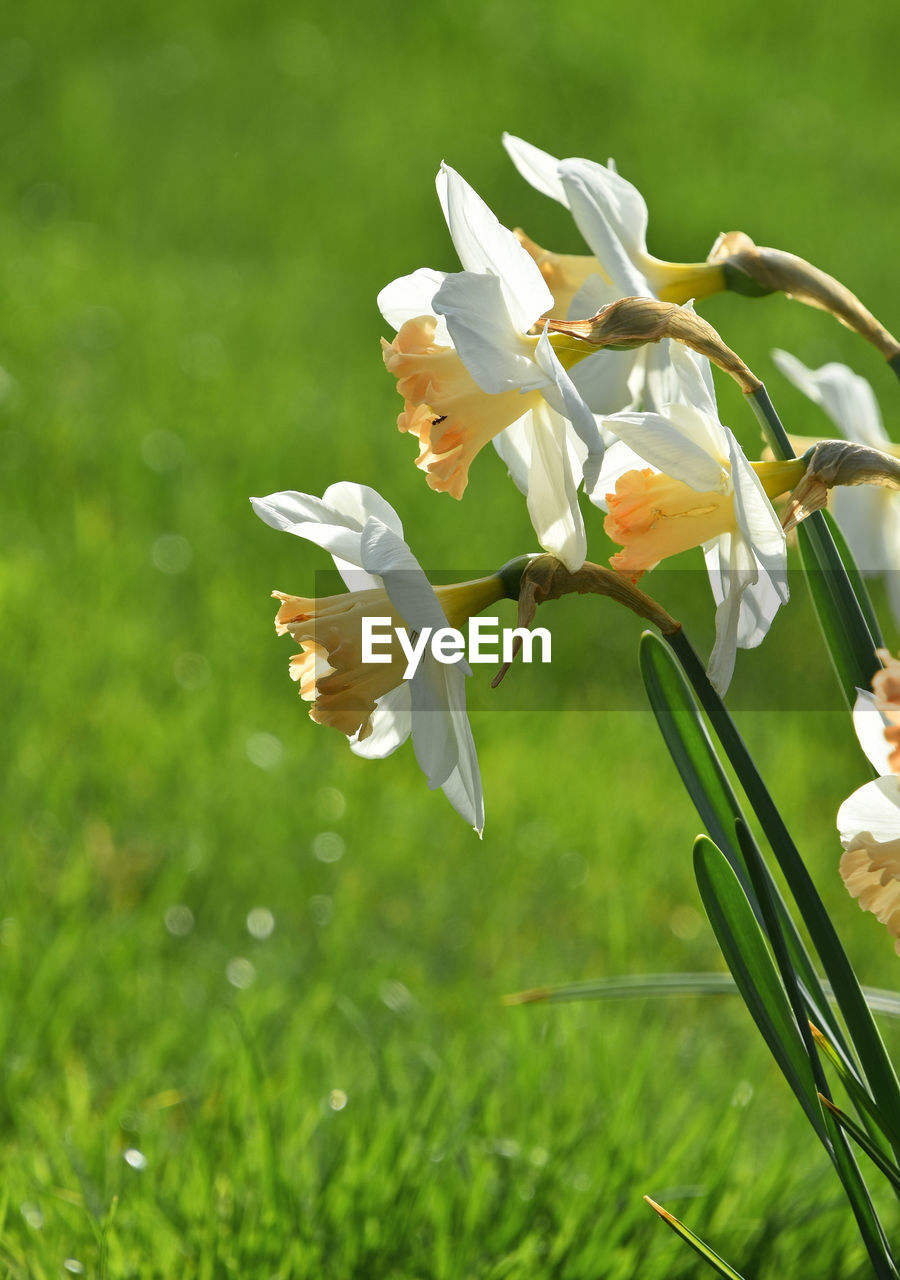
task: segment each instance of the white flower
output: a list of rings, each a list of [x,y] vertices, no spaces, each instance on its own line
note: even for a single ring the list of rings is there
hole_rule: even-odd
[[[310,540],[329,551],[350,592],[318,600],[273,593],[281,602],[276,619],[278,633],[290,632],[303,649],[291,660],[291,674],[305,700],[312,701],[311,719],[338,728],[349,737],[351,749],[360,756],[379,758],[389,755],[412,734],[416,757],[431,789],[441,787],[454,807],[480,834],[484,824],[482,788],[475,749],[465,709],[465,676],[471,672],[464,659],[448,664],[438,662],[428,650],[410,680],[404,680],[405,660],[395,646],[391,663],[364,663],[361,642],[362,620],[366,617],[391,617],[391,625],[405,626],[409,632],[456,626],[503,594],[498,578],[434,590],[404,540],[401,521],[391,506],[372,488],[345,482],[329,486],[322,498],[291,491],[251,499],[255,511],[268,525]]]
[[[873,766],[882,776],[858,789],[841,805],[837,817],[837,825],[844,851],[840,864],[840,873],[849,892],[858,899],[861,909],[872,912],[894,937],[896,951],[900,955],[900,780],[896,773],[890,772],[893,739],[885,738],[885,730],[896,729],[881,699],[859,690],[853,714],[854,725],[861,745]],[[892,661],[884,651],[879,651],[881,656]]]
[[[652,297],[680,304],[724,289],[721,263],[669,263],[649,254],[646,245],[648,209],[639,191],[616,171],[613,160],[606,166],[581,158],[558,159],[519,138],[504,133],[504,146],[522,176],[532,185],[567,208],[594,256],[556,255],[541,249],[520,232],[520,238],[535,258],[554,294],[561,319],[584,319],[596,313],[604,305],[622,296]],[[602,382],[596,365],[594,385],[580,387],[595,413],[608,413],[626,405],[603,403],[612,390],[612,374],[627,381],[631,394],[630,406],[652,409],[675,398],[668,342],[627,352],[607,352],[608,382]]]
[[[436,178],[439,198],[464,271],[446,275],[426,268],[389,284],[377,298],[383,316],[399,330],[393,343],[383,343],[385,365],[396,377],[405,405],[397,425],[419,437],[421,449],[418,465],[427,471],[430,487],[462,497],[472,459],[492,439],[526,498],[539,543],[574,571],[585,561],[586,539],[576,491],[585,474],[592,483],[602,461],[604,442],[596,421],[564,365],[595,358],[567,340],[533,332],[554,301],[533,259],[457,172],[444,165]]]
[[[891,612],[900,625],[900,494],[894,490],[872,484],[832,489],[831,506],[835,517],[848,542],[852,554],[863,575],[885,575]],[[813,371],[788,352],[774,349],[772,356],[779,370],[801,391],[824,411],[840,433],[850,440],[896,456],[900,453],[885,431],[876,399],[870,383],[843,364],[831,362]],[[797,441],[799,453],[811,441]]]
[[[673,357],[681,385],[683,402],[667,405],[659,413],[621,413],[603,421],[622,441],[611,447],[591,500],[609,508],[605,531],[624,548],[610,560],[613,567],[637,578],[665,557],[702,545],[716,605],[716,638],[708,669],[709,679],[723,693],[731,681],[737,648],[754,648],[762,641],[779,606],[788,600],[785,536],[769,498],[792,487],[806,470],[802,462],[750,464],[730,430],[719,422],[708,361],[675,344]]]

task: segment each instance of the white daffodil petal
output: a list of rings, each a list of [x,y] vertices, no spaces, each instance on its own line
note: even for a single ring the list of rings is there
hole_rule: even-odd
[[[587,491],[590,502],[604,511],[608,510],[607,495],[614,493],[617,483],[621,477],[630,471],[643,469],[647,464],[631,447],[621,440],[616,440],[607,447],[602,468],[593,489]]]
[[[411,700],[413,745],[419,767],[427,777],[429,789],[442,787],[459,763],[458,747],[450,710],[446,676],[448,670],[428,652],[408,684]]]
[[[411,731],[411,708],[408,684],[403,683],[390,691],[378,700],[369,720],[370,732],[361,742],[356,734],[349,741],[350,749],[360,757],[370,759],[386,758],[405,742]]]
[[[721,696],[726,692],[733,674],[738,644],[741,609],[744,593],[756,584],[758,571],[749,548],[742,537],[725,534],[719,540],[719,556],[721,601],[717,606],[715,618],[716,637],[707,668],[707,677]]]
[[[725,428],[734,487],[734,506],[738,525],[760,559],[773,572],[786,566],[786,538],[777,514],[767,496],[760,480],[747,459],[730,429]],[[785,575],[783,601],[789,597]]]
[[[486,394],[495,394],[516,389],[532,389],[546,381],[538,373],[532,356],[533,344],[527,343],[513,325],[500,281],[495,275],[463,272],[448,276],[432,302],[437,314],[444,315],[454,345],[470,375]]]
[[[464,271],[494,274],[500,280],[509,313],[516,329],[524,334],[542,314],[550,311],[553,305],[552,295],[536,264],[511,231],[504,227],[474,190],[455,170],[443,164],[437,178],[438,193],[452,239]]]
[[[514,165],[522,177],[537,190],[567,207],[568,203],[565,190],[558,174],[559,160],[529,143],[509,133],[503,133],[502,138],[503,144]]]
[[[810,369],[790,353],[776,349],[771,354],[776,365],[787,378],[812,401],[820,406],[840,431],[849,439],[880,450],[890,441],[884,429],[879,408],[873,391],[866,379],[856,374],[847,366],[834,361],[815,370]]]
[[[786,570],[781,574],[770,572],[755,554],[757,578],[742,594],[737,634],[738,648],[747,649],[758,647],[768,633],[777,611],[786,600],[788,591]]]
[[[637,407],[647,412],[661,412],[664,406],[685,400],[671,352],[682,345],[673,340],[664,339],[657,344],[648,344],[632,353],[641,363],[640,373],[631,388],[633,394],[638,401]]]
[[[885,738],[884,731],[889,723],[879,709],[874,694],[857,688],[857,696],[853,709],[853,722],[857,737],[864,753],[879,775],[887,775],[891,773],[890,757],[894,748]]]
[[[900,566],[900,504],[895,491],[873,486],[863,485],[851,487],[836,487],[830,493],[832,513],[847,540],[858,568],[866,575],[889,572]]]
[[[416,559],[405,542],[377,520],[371,518],[364,527],[361,537],[363,568],[381,579],[390,601],[409,629],[419,632],[427,627],[436,630],[449,625],[434,590]]]
[[[484,826],[484,812],[483,793],[477,756],[465,706],[465,678],[458,666],[447,667],[445,675],[448,701],[456,747],[457,764],[443,784],[442,789],[452,805],[473,827],[480,836]]]
[[[559,172],[577,226],[606,273],[622,291],[623,296],[653,297],[653,293],[640,266],[641,260],[647,257],[644,241],[647,218],[646,206],[636,189],[618,175],[601,166],[585,160],[566,160],[561,162]]]
[[[717,423],[717,409],[710,361],[679,342],[669,340],[667,355],[677,380],[678,399],[692,406]],[[693,312],[694,308],[690,303],[682,309]]]
[[[496,451],[507,467],[510,478],[523,495],[527,495],[531,452],[531,413],[530,411],[492,439],[492,443]]]
[[[869,834],[877,843],[887,843],[900,838],[900,779],[894,774],[878,778],[858,789],[841,805],[837,817],[837,827],[845,847],[861,834]]]
[[[338,512],[349,521],[353,521],[361,529],[370,518],[375,518],[396,534],[399,538],[403,538],[403,526],[399,516],[392,506],[375,490],[370,487],[349,482],[338,482],[328,487],[325,491],[322,501],[334,511]]]
[[[309,540],[329,551],[346,564],[361,566],[360,529],[356,522],[344,521],[341,515],[318,499],[292,491],[287,491],[260,498],[250,498],[256,515],[272,527]]]
[[[632,351],[619,351],[610,349],[600,351],[578,362],[572,369],[569,375],[578,394],[593,414],[611,414],[634,406],[630,378],[638,352]]]
[[[699,445],[693,442],[670,417],[655,413],[624,413],[602,417],[603,425],[632,448],[644,461],[660,471],[681,481],[697,492],[721,491],[723,485],[724,467]],[[671,410],[688,406],[670,406]]]
[[[581,567],[586,557],[587,547],[584,525],[577,499],[577,480],[573,473],[567,441],[565,420],[547,405],[532,413],[531,434],[531,463],[528,480],[527,504],[533,527],[543,549],[556,556],[573,572]]]
[[[569,422],[587,450],[583,473],[585,485],[593,487],[603,460],[605,444],[596,420],[559,360],[549,340],[546,326],[535,348],[535,361],[551,384],[543,389],[544,397],[553,409]]]
[[[581,320],[595,315],[605,306],[622,296],[617,286],[605,280],[601,275],[594,273],[588,277],[578,291],[573,297],[568,309],[567,318],[571,320]]]
[[[395,330],[399,330],[405,322],[421,316],[433,314],[432,300],[445,278],[447,273],[427,268],[422,268],[409,275],[396,279],[382,289],[377,298],[377,304],[382,315]],[[451,345],[444,320],[438,317],[433,341],[439,345]]]

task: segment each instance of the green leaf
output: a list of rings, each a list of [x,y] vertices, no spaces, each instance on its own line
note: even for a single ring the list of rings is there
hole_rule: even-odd
[[[704,668],[686,635],[681,631],[665,637],[676,654],[748,798],[784,876],[829,981],[849,1037],[876,1103],[888,1114],[900,1114],[900,1085],[855,973],[807,869],[759,772],[723,701],[708,681]]]
[[[856,1218],[858,1227],[878,1277],[889,1280],[896,1275],[885,1237],[856,1162],[832,1116],[826,1110],[824,1119],[813,1074],[821,1068],[806,1050],[798,1026],[759,925],[740,884],[722,852],[705,836],[695,842],[694,866],[701,897],[720,946],[742,996],[775,1059],[795,1093],[812,1126],[832,1158]],[[792,986],[796,987],[784,940],[778,933],[774,905],[766,894],[763,909],[769,929],[775,934],[776,953]],[[795,1004],[802,1017],[799,991],[795,990]],[[765,890],[763,876],[754,881]]]
[[[688,1228],[684,1224],[651,1198],[645,1195],[644,1200],[671,1228],[678,1235],[685,1241],[719,1274],[729,1280],[743,1280],[743,1277],[710,1248],[704,1241]]]
[[[711,840],[701,835],[694,844],[694,869],[703,904],[725,959],[752,1017],[820,1139],[828,1146],[817,1090],[809,1057],[803,1045],[799,1031],[761,929],[741,886],[724,856]]]
[[[725,854],[745,889],[758,916],[758,903],[748,880],[743,854],[735,837],[735,821],[747,825],[738,800],[726,775],[680,664],[669,647],[652,632],[645,632],[641,638],[639,656],[644,684],[661,731],[684,784],[710,837]],[[832,1018],[819,977],[775,883],[764,867],[770,894],[778,905],[779,919],[808,1001],[808,1015],[825,1027],[834,1042],[852,1062],[852,1056],[836,1021]]]
[[[820,1100],[834,1118],[847,1132],[891,1183],[895,1190],[900,1191],[900,1168],[884,1154],[881,1150],[850,1116],[837,1107],[830,1099],[820,1095]]]
[[[812,1026],[811,1030],[815,1043],[820,1051],[834,1067],[844,1087],[857,1108],[885,1138],[896,1149],[900,1149],[900,1127],[896,1119],[889,1118],[872,1098],[856,1074],[852,1071],[830,1041],[818,1027]]]

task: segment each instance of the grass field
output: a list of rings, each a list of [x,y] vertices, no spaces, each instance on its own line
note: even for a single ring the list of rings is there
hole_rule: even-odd
[[[801,253],[846,280],[892,329],[900,326],[892,272],[898,186],[897,13],[876,4],[808,6],[792,0],[738,12],[719,5],[616,7],[457,0],[395,9],[277,3],[34,4],[0,18],[0,403],[2,690],[0,1265],[11,1276],[424,1278],[646,1280],[708,1274],[641,1203],[646,1192],[687,1220],[749,1277],[868,1275],[839,1186],[736,998],[504,1007],[501,995],[529,986],[614,974],[723,968],[689,868],[697,821],[641,698],[635,621],[601,600],[569,600],[544,613],[557,645],[551,685],[520,669],[494,694],[480,674],[469,689],[488,812],[483,843],[425,785],[409,748],[378,764],[355,760],[338,734],[312,725],[286,676],[290,643],[273,636],[271,588],[309,594],[329,558],[255,520],[246,498],[289,487],[315,493],[341,478],[373,485],[393,503],[424,566],[469,576],[534,547],[526,510],[495,455],[480,457],[463,503],[430,492],[394,422],[400,403],[379,358],[378,288],[420,265],[455,268],[432,185],[441,158],[458,167],[504,220],[556,249],[580,249],[562,211],[521,183],[499,146],[505,128],[561,155],[613,156],[650,204],[650,249],[666,259],[700,259],[723,228]],[[735,696],[742,723],[865,983],[896,986],[891,943],[839,884],[835,809],[868,775],[848,722],[823,691],[826,658],[800,584],[762,652],[740,656]],[[897,389],[875,352],[826,317],[779,299],[717,298],[703,312],[768,384],[789,426],[813,433],[823,424],[771,367],[769,347],[787,347],[810,365],[841,358],[873,381],[892,430]],[[712,611],[694,575],[667,574],[659,594],[709,646]],[[755,449],[755,426],[738,393],[721,385],[722,417]],[[592,558],[610,551],[594,518]]]

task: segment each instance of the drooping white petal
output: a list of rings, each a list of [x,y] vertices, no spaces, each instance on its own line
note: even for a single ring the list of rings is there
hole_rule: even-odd
[[[586,558],[587,546],[584,525],[577,499],[577,487],[581,476],[574,476],[568,446],[565,420],[547,405],[542,405],[533,411],[527,428],[530,432],[530,466],[527,485],[527,504],[532,524],[541,546],[562,561],[571,572],[580,568]]]
[[[446,675],[450,668],[442,666],[428,650],[408,684],[411,699],[412,735],[416,759],[431,789],[443,786],[459,762],[458,746],[450,710]]]
[[[748,545],[740,535],[725,534],[717,540],[720,577],[717,588],[722,597],[715,614],[716,637],[707,668],[707,675],[714,688],[722,695],[726,692],[733,674],[738,644],[742,602],[745,592],[757,583],[758,569]]]
[[[533,345],[525,341],[512,322],[500,280],[493,274],[475,274],[467,271],[447,276],[432,302],[436,313],[444,316],[454,345],[472,378],[485,393],[494,394],[513,389],[530,389],[546,380],[539,375],[533,360]]]
[[[657,413],[635,413],[625,412],[603,417],[603,425],[625,442],[647,463],[658,470],[686,484],[697,492],[718,491],[722,489],[725,473],[722,464],[699,444],[692,440],[673,415],[675,410],[682,409],[691,414],[697,413],[686,406],[668,406],[667,416]]]
[[[615,173],[590,161],[573,159],[560,162],[559,172],[574,219],[581,233],[606,273],[620,289],[623,296],[655,296],[640,266],[646,256],[645,237],[648,210],[636,189]]]
[[[484,806],[481,779],[471,728],[466,714],[464,677],[458,665],[446,668],[446,684],[457,757],[457,764],[441,787],[449,801],[461,816],[481,835],[484,827]]]
[[[849,439],[880,450],[890,441],[884,429],[879,408],[872,388],[866,379],[856,374],[848,366],[835,362],[828,363],[816,370],[810,369],[790,353],[776,349],[771,354],[779,370],[800,390],[823,409],[841,433]]]
[[[758,477],[730,429],[724,428],[726,433],[732,480],[734,487],[734,507],[738,525],[762,562],[774,572],[780,569],[786,564],[786,538],[779,519]],[[786,577],[785,579],[783,601],[788,599]]]
[[[358,756],[369,759],[382,759],[393,753],[409,737],[411,730],[411,710],[409,689],[407,683],[402,683],[377,700],[369,721],[371,732],[363,739],[359,741],[358,734],[349,739],[350,749]]]
[[[497,453],[506,465],[511,479],[522,494],[526,496],[528,488],[528,477],[530,466],[532,432],[531,423],[530,411],[492,439],[492,443]]]
[[[841,805],[837,817],[837,827],[846,848],[857,836],[867,833],[878,843],[886,843],[900,838],[900,779],[894,774],[878,778],[858,789]]]
[[[363,568],[380,578],[392,604],[410,630],[420,631],[427,627],[436,630],[449,625],[432,586],[406,543],[379,521],[371,518],[362,529],[361,540]]]
[[[508,311],[514,326],[521,333],[526,332],[542,314],[549,312],[553,305],[552,295],[536,264],[511,231],[504,227],[474,190],[456,171],[444,164],[437,177],[437,190],[452,239],[464,270],[475,273],[488,272],[497,276],[501,283]]]
[[[857,688],[857,696],[853,710],[853,724],[862,749],[878,774],[887,775],[892,772],[889,758],[894,748],[885,738],[884,731],[889,723],[879,710],[874,694]]]
[[[593,487],[602,464],[605,448],[605,442],[593,414],[585,403],[569,375],[564,369],[551,344],[545,327],[535,349],[535,360],[550,384],[543,388],[544,397],[550,406],[562,417],[568,420],[587,449],[587,455],[583,470],[584,482],[589,487]]]
[[[413,273],[396,279],[382,289],[377,298],[377,304],[382,315],[395,330],[399,330],[406,321],[422,316],[433,314],[432,299],[441,286],[447,273],[427,268],[421,268]],[[438,317],[433,341],[439,345],[451,345],[444,318]]]
[[[522,177],[540,192],[568,207],[568,202],[564,187],[558,173],[559,160],[548,153],[521,139],[508,133],[503,133],[502,142],[514,165]]]

